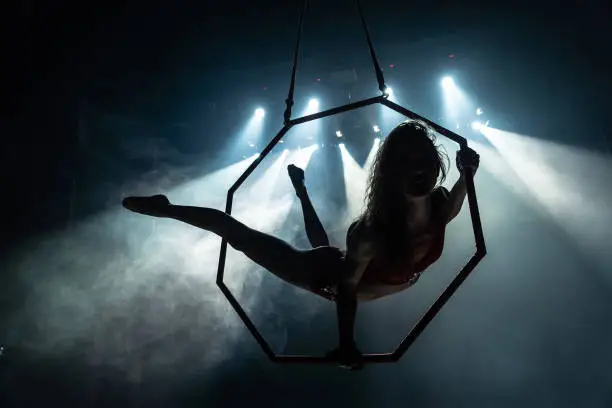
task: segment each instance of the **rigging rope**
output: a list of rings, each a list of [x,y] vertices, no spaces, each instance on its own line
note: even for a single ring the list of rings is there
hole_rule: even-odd
[[[291,114],[291,110],[294,104],[294,98],[295,80],[296,76],[299,51],[303,29],[303,25],[304,17],[307,6],[307,0],[304,1],[300,16],[298,27],[298,33],[294,55],[292,72],[288,95],[286,101],[286,108],[284,112],[284,124],[286,125],[290,122]],[[366,37],[370,54],[374,67],[375,73],[379,88],[383,96],[387,97],[388,95],[383,73],[377,58],[363,11],[360,0],[356,0],[357,6]]]
[[[294,103],[293,99],[297,66],[301,37],[303,29],[303,23],[305,11],[307,7],[307,0],[304,0],[303,6],[301,11],[299,23],[298,28],[298,33],[294,55],[292,73],[288,95],[286,102],[286,108],[284,114],[284,124],[287,125],[290,120],[291,114],[291,109]]]
[[[360,0],[356,0],[357,7],[359,12],[362,23],[366,36],[370,53],[374,66],[376,76],[381,93],[385,96],[388,96],[382,70],[377,59],[371,38],[368,27],[366,23],[363,11]]]

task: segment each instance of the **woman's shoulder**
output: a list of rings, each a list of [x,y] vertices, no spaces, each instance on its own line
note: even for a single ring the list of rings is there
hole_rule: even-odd
[[[433,204],[433,208],[434,212],[439,220],[448,220],[448,213],[450,210],[449,204],[450,202],[450,194],[449,190],[445,187],[439,186],[432,192]]]
[[[432,193],[434,198],[435,197],[442,200],[448,200],[450,193],[448,189],[443,186],[439,186],[434,189]]]
[[[347,232],[347,237],[361,237],[370,235],[371,228],[366,221],[363,216],[351,222]]]
[[[362,236],[367,235],[367,227],[366,223],[364,219],[360,217],[351,223],[347,232],[346,233],[347,240]]]
[[[371,229],[368,225],[367,221],[361,217],[360,218],[352,222],[347,232],[346,240],[346,244],[349,251],[350,251],[356,248],[360,248],[360,250],[364,250],[369,249],[365,252],[370,252],[369,247],[371,250],[373,238],[372,237]]]
[[[450,192],[446,187],[440,186],[434,189],[431,194],[432,200],[434,207],[439,209],[446,208],[449,202],[450,198]]]

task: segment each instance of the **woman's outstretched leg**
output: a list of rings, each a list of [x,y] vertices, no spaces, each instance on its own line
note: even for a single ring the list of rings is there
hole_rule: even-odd
[[[307,237],[313,247],[325,246],[329,246],[329,240],[325,230],[312,204],[307,192],[304,181],[304,171],[300,168],[292,164],[288,166],[288,173],[301,204]]]
[[[172,205],[165,196],[158,195],[150,197],[129,197],[123,200],[123,206],[132,211],[151,216],[175,219],[214,233],[222,237],[235,249],[242,252],[253,261],[288,282],[309,290],[316,274],[329,267],[338,269],[343,253],[337,248],[320,248],[324,251],[311,250],[307,251],[300,251],[284,241],[272,236],[250,228],[224,212],[210,208]]]

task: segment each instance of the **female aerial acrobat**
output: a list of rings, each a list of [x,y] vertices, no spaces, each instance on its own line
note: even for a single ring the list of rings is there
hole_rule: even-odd
[[[303,170],[293,165],[288,166],[289,176],[302,205],[307,235],[313,249],[299,250],[282,240],[250,228],[224,212],[217,209],[174,205],[163,194],[147,197],[128,197],[123,200],[123,206],[132,211],[151,216],[175,219],[212,232],[224,238],[231,246],[280,278],[294,285],[336,302],[338,314],[339,336],[339,347],[330,353],[343,366],[354,369],[362,368],[361,355],[353,339],[354,322],[358,301],[368,301],[399,292],[413,285],[422,273],[442,255],[446,225],[458,215],[466,196],[464,170],[470,167],[474,173],[479,166],[479,156],[475,151],[468,149],[458,151],[456,161],[461,176],[450,192],[440,185],[446,176],[445,154],[436,146],[434,133],[424,123],[410,120],[401,123],[390,132],[377,153],[368,181],[365,210],[348,229],[346,241],[347,251],[329,245],[328,237],[308,197]]]

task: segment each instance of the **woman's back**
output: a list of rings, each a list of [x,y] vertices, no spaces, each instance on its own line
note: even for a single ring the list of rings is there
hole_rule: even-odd
[[[444,240],[446,220],[446,204],[448,197],[448,192],[443,186],[432,191],[430,203],[431,208],[430,215],[419,227],[416,233],[412,235],[408,241],[408,247],[404,250],[405,256],[398,262],[390,262],[384,254],[374,248],[381,247],[373,242],[375,235],[371,228],[363,217],[352,223],[347,232],[347,239],[348,257],[354,257],[354,253],[364,253],[358,249],[364,246],[370,248],[369,254],[370,262],[362,278],[364,284],[382,283],[393,285],[402,285],[406,283],[414,283],[422,271],[436,261],[441,256],[444,244]],[[400,216],[397,222],[407,221],[408,217]]]

